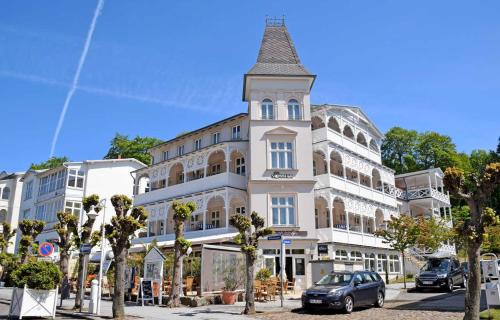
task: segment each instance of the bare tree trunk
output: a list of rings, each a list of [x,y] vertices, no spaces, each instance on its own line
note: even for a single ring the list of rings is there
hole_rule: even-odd
[[[181,255],[180,248],[176,245],[175,247],[174,260],[173,281],[172,286],[172,290],[168,306],[171,307],[179,307],[181,303],[180,304],[180,299],[182,288],[182,276],[183,258]]]
[[[68,299],[70,296],[69,275],[69,255],[66,251],[61,251],[60,256],[60,269],[63,275],[61,286],[61,300],[64,299]]]
[[[124,247],[117,249],[119,254],[115,257],[115,272],[114,291],[112,308],[113,318],[117,318],[120,319],[125,317],[124,307],[125,287],[125,272],[128,250]]]
[[[245,300],[246,304],[243,313],[251,315],[256,313],[255,307],[254,294],[254,259],[252,256],[246,255],[246,285]]]
[[[464,320],[474,320],[479,319],[480,309],[481,284],[480,261],[479,257],[480,253],[480,244],[472,241],[468,243],[468,249],[467,247],[469,270],[469,277],[467,282],[467,286],[465,298],[465,313]]]
[[[81,305],[82,301],[81,300],[81,284],[86,280],[81,278],[83,278],[83,272],[84,256],[81,252],[79,255],[78,266],[78,271],[77,286],[77,290],[76,294],[75,301],[74,309],[79,309]]]
[[[408,288],[407,287],[406,280],[406,273],[405,264],[406,266],[405,259],[405,255],[404,251],[400,252],[402,253],[402,261],[403,275],[404,289]]]

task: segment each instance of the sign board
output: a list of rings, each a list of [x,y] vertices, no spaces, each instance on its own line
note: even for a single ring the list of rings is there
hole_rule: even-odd
[[[318,254],[320,255],[324,254],[328,254],[328,245],[326,244],[318,244]]]
[[[291,243],[291,240],[289,239],[283,239],[283,244],[288,245],[292,244]]]
[[[79,250],[80,248],[80,253],[84,254],[88,254],[90,253],[92,248],[91,244],[81,244]]]
[[[36,259],[39,261],[53,262],[53,261],[52,257],[48,256],[41,256]]]
[[[281,235],[271,235],[270,237],[269,235],[267,239],[270,240],[280,240],[282,239]]]
[[[112,262],[112,260],[104,260],[103,262],[102,269],[103,267],[102,271],[103,269],[103,274],[106,275],[109,269]]]
[[[54,251],[54,247],[51,243],[47,242],[44,242],[39,246],[38,251],[39,255],[43,257],[47,257],[51,255]]]
[[[290,173],[285,173],[277,171],[276,171],[271,174],[271,178],[276,179],[292,179],[294,176],[294,174]]]
[[[497,260],[481,260],[481,265],[483,273],[486,277],[491,277],[498,278],[499,276],[499,272],[498,265],[499,267]]]
[[[153,287],[153,285],[152,280],[149,280],[141,279],[141,294],[142,304],[144,307],[144,302],[147,301],[152,301],[153,305],[154,304]]]

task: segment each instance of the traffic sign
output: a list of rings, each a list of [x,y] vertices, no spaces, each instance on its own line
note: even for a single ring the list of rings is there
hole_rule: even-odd
[[[267,239],[270,240],[280,240],[282,239],[281,235],[271,235],[270,237],[269,235]]]
[[[80,247],[80,253],[84,254],[88,254],[90,253],[92,248],[91,244],[81,244]]]
[[[283,239],[283,244],[287,245],[291,244],[291,240],[289,239]]]
[[[47,242],[44,242],[39,246],[38,251],[39,255],[43,257],[47,257],[51,255],[54,251],[54,247],[51,243]]]

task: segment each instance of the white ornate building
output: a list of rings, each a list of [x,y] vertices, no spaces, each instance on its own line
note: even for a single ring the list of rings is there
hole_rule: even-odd
[[[248,102],[248,113],[241,113],[157,145],[149,151],[155,159],[153,165],[135,171],[134,205],[143,205],[150,214],[147,228],[134,241],[137,248],[156,239],[161,247],[172,247],[174,239],[171,203],[175,200],[194,201],[198,208],[187,225],[185,237],[193,242],[195,252],[202,243],[231,243],[237,231],[229,225],[229,216],[239,213],[246,214],[255,211],[265,218],[266,224],[291,240],[286,252],[286,275],[296,279],[297,285],[304,288],[311,284],[312,261],[328,259],[336,270],[368,268],[380,271],[388,270],[393,276],[401,272],[400,257],[373,235],[377,229],[386,227],[385,222],[408,202],[403,196],[407,192],[396,187],[394,171],[382,165],[380,150],[383,135],[363,112],[357,107],[335,105],[310,105],[310,94],[315,78],[301,63],[283,21],[268,21],[256,63],[244,77],[243,100]],[[275,273],[279,272],[279,241],[263,239],[259,245],[261,262]]]
[[[17,229],[20,206],[21,201],[22,185],[23,185],[21,180],[23,172],[10,173],[0,172],[0,225],[5,222],[10,224],[12,231]],[[14,252],[14,244],[12,243],[7,246],[7,252],[12,253]],[[14,242],[14,238],[10,242]]]

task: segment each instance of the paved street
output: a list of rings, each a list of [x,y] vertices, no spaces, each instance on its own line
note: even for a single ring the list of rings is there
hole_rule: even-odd
[[[163,307],[153,306],[138,306],[134,304],[127,305],[125,313],[132,318],[185,320],[187,316],[194,320],[221,320],[230,318],[234,320],[262,319],[267,320],[291,320],[298,319],[302,320],[329,319],[348,319],[352,320],[361,319],[380,320],[401,319],[421,320],[428,319],[436,320],[447,319],[459,319],[463,318],[464,294],[464,289],[457,290],[452,294],[435,291],[431,291],[419,293],[400,290],[401,285],[391,285],[388,289],[387,302],[384,308],[357,308],[352,315],[345,315],[339,312],[320,312],[312,314],[305,314],[300,308],[300,299],[296,298],[287,299],[282,310],[279,301],[265,302],[257,302],[258,314],[254,317],[248,317],[240,314],[243,309],[244,303],[240,302],[233,306],[219,305],[213,305],[205,307],[168,309]],[[5,319],[7,315],[11,291],[7,288],[0,288],[0,319]],[[58,319],[74,318],[70,310],[74,300],[66,300],[62,309],[58,310]],[[107,317],[111,316],[111,301],[104,300],[102,308],[102,316]],[[79,316],[88,316],[88,314],[82,314]],[[84,305],[88,306],[88,299]]]

